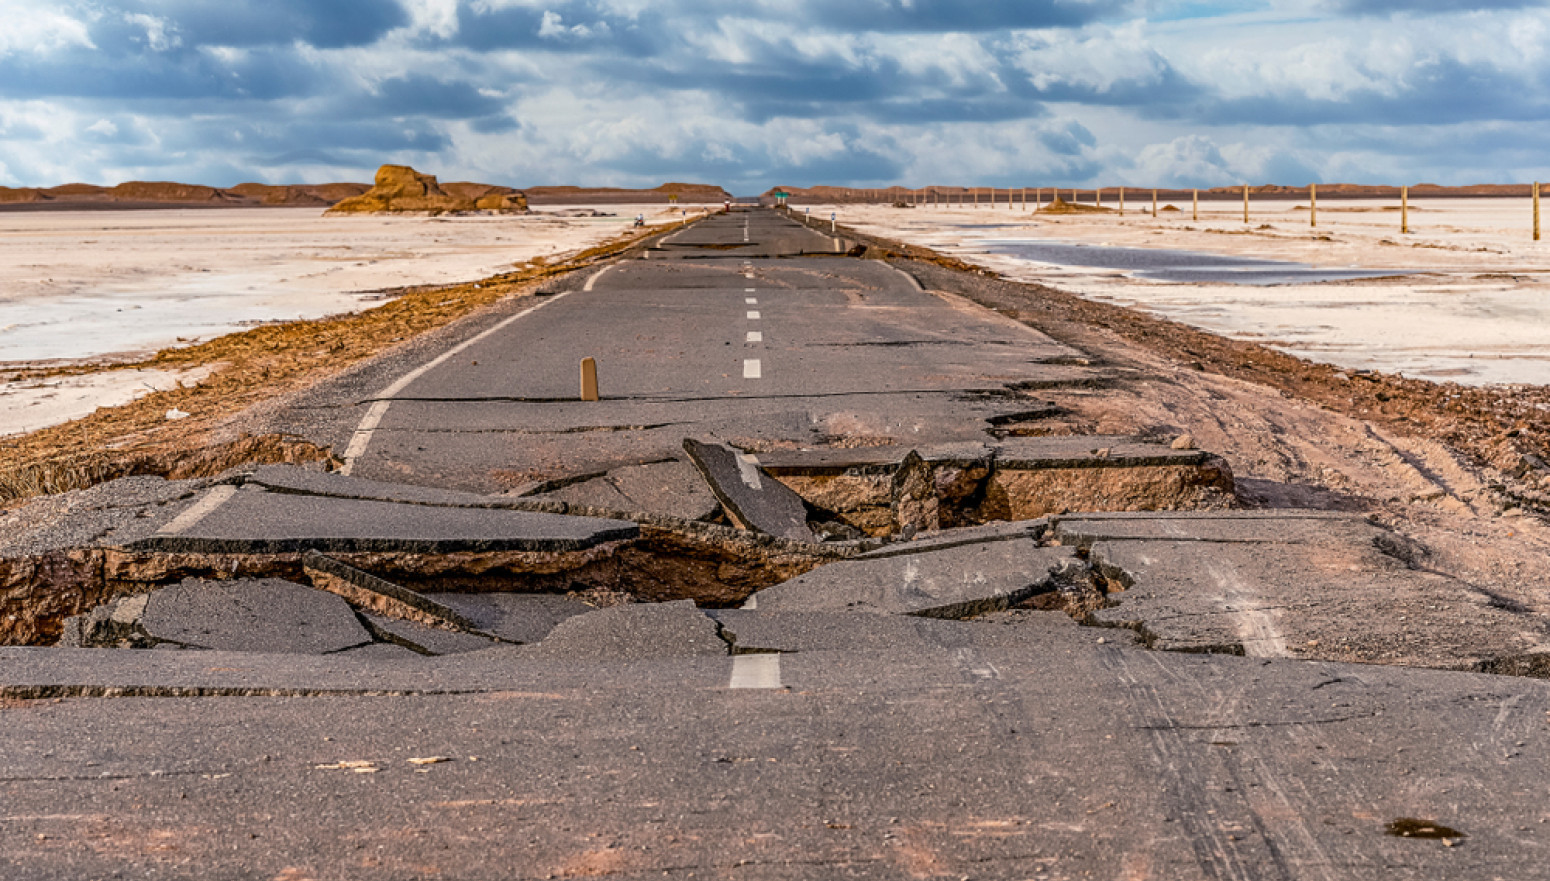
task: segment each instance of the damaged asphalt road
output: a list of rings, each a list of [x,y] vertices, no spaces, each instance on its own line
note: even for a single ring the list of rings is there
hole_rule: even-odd
[[[1549,877],[1550,690],[1545,621],[1434,565],[1425,548],[1355,513],[1287,508],[1244,510],[1225,461],[1185,439],[1070,433],[1045,392],[1078,387],[1123,391],[1140,378],[958,298],[927,291],[889,263],[841,256],[850,245],[766,212],[732,212],[689,227],[538,301],[470,321],[462,337],[415,361],[387,357],[288,400],[264,418],[339,455],[337,471],[259,465],[186,482],[137,477],[35,502],[0,516],[0,874],[6,877],[549,878],[1519,878]],[[596,357],[603,400],[577,401],[576,364]]]

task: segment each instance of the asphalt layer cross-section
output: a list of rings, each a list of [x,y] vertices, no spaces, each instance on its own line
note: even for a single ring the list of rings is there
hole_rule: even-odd
[[[1405,647],[1412,628],[1361,606],[1360,591],[1455,590],[1403,561],[1375,527],[1345,515],[1231,512],[1202,515],[1078,515],[930,534],[814,570],[737,609],[702,609],[687,601],[592,608],[580,594],[436,594],[484,637],[351,612],[337,596],[312,596],[262,633],[242,625],[288,595],[253,579],[186,583],[157,598],[121,597],[86,623],[115,634],[136,626],[147,649],[0,647],[0,878],[469,879],[1275,879],[1550,879],[1550,682],[1477,673],[1300,661],[1246,638],[1269,626],[1306,641],[1349,618]],[[239,552],[347,553],[362,567],[393,548],[480,560],[512,550],[550,561],[636,536],[638,524],[510,509],[592,474],[689,475],[684,439],[764,451],[790,474],[886,438],[901,446],[986,445],[986,419],[1017,405],[1015,391],[1103,379],[1080,353],[989,311],[921,287],[885,262],[844,256],[849,244],[768,211],[737,211],[690,226],[537,300],[517,300],[291,401],[277,425],[349,454],[350,475],[257,468],[235,483],[141,488],[143,515],[107,507],[49,548],[58,567],[96,540],[99,565],[128,567],[147,547],[167,560],[208,559],[209,579],[236,573]],[[1145,630],[1080,625],[1064,612],[1015,603],[1060,591],[1062,573],[1092,565],[1115,579],[1108,618],[1145,617]],[[578,363],[596,358],[603,400],[578,401]],[[1466,610],[1482,635],[1508,612],[1482,602]],[[1247,657],[1191,653],[1237,640]],[[681,503],[692,520],[708,497],[703,486]],[[327,654],[279,650],[304,636]]]

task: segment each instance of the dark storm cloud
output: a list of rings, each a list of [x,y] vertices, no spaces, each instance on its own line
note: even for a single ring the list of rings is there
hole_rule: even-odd
[[[17,54],[0,57],[0,96],[15,98],[104,98],[152,102],[174,99],[217,98],[229,101],[261,100],[312,95],[327,89],[336,77],[329,71],[285,46],[245,53],[239,58],[224,59],[203,51],[181,49],[165,52],[116,53],[108,49],[73,49],[38,60]]]
[[[151,15],[168,22],[169,28],[189,44],[245,47],[302,42],[322,49],[370,45],[390,30],[408,24],[408,15],[396,0],[208,0],[134,0],[112,5],[123,13]]]

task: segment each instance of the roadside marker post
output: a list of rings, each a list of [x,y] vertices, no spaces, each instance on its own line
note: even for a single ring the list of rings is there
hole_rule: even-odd
[[[837,212],[831,212],[831,234],[835,232],[837,227]]]
[[[1152,195],[1152,216],[1154,219],[1158,217],[1158,191],[1154,188]]]
[[[1120,216],[1124,216],[1125,212],[1125,189],[1122,185],[1119,189],[1118,197],[1119,201],[1119,212]]]
[[[1310,184],[1309,190],[1310,194],[1310,228],[1317,228],[1317,189],[1316,184]]]
[[[1192,219],[1194,223],[1199,221],[1199,207],[1198,189],[1194,189],[1192,195]]]
[[[1095,207],[1102,208],[1102,191],[1101,187],[1095,188]]]
[[[598,388],[598,383],[596,363],[594,358],[589,356],[582,359],[580,363],[580,396],[582,401],[596,402],[600,400]]]
[[[1402,186],[1401,191],[1401,234],[1409,234],[1410,230],[1408,222],[1408,186]]]
[[[1541,241],[1541,233],[1540,188],[1540,184],[1535,182],[1532,189],[1533,209],[1533,241]]]
[[[1246,183],[1243,187],[1243,207],[1244,205],[1243,221],[1246,225],[1250,223],[1249,195],[1249,187]]]

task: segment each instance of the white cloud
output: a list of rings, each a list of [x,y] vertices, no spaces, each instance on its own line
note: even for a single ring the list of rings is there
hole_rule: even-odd
[[[124,14],[125,21],[140,26],[145,30],[147,47],[157,52],[164,52],[182,46],[182,40],[175,28],[165,19],[147,14]]]
[[[0,57],[20,53],[45,54],[72,47],[94,48],[86,23],[63,12],[23,0],[0,0]]]

